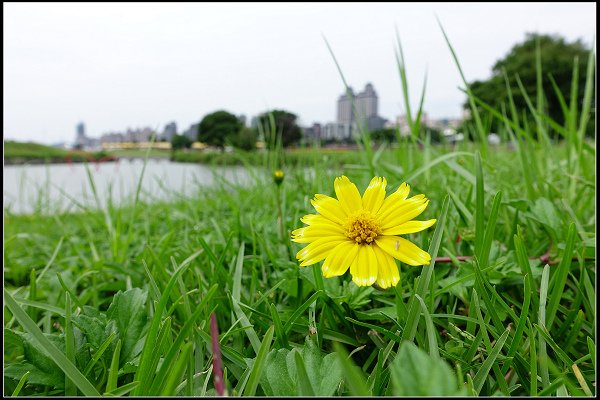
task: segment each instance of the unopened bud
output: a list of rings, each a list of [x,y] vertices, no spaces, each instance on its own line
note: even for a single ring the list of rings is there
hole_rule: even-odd
[[[279,185],[281,184],[284,178],[284,173],[283,171],[278,169],[278,170],[275,171],[273,176],[275,184]]]

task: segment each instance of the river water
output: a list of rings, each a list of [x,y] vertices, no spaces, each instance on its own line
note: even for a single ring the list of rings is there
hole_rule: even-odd
[[[98,207],[88,175],[88,170],[93,180],[101,207],[106,207],[109,197],[115,205],[133,200],[144,164],[142,159],[100,163],[90,163],[87,168],[83,163],[65,164],[4,166],[3,182],[4,192],[4,209],[11,213],[22,214],[37,212],[48,214],[81,210],[81,207]],[[191,196],[204,187],[212,185],[217,178],[235,184],[245,184],[249,182],[250,173],[243,167],[213,167],[197,164],[172,162],[168,160],[148,160],[141,185],[140,200],[147,201],[166,200],[181,196]]]

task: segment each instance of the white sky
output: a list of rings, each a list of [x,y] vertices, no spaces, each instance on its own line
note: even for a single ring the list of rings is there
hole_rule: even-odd
[[[526,32],[557,33],[572,41],[581,37],[589,46],[596,32],[596,3],[187,3],[3,3],[4,57],[4,139],[50,143],[74,140],[76,123],[84,121],[88,137],[98,137],[105,132],[145,126],[162,129],[167,122],[176,121],[180,133],[208,113],[221,109],[251,117],[272,108],[282,108],[298,114],[301,125],[335,121],[336,99],[345,89],[323,37],[329,41],[349,84],[358,92],[370,81],[378,93],[380,115],[391,120],[403,113],[402,92],[394,54],[397,26],[405,55],[412,105],[416,107],[426,69],[428,77],[424,108],[431,118],[459,117],[464,96],[458,88],[462,83],[435,17],[439,17],[456,51],[468,81],[488,78],[495,61],[507,54],[513,45],[524,40]]]

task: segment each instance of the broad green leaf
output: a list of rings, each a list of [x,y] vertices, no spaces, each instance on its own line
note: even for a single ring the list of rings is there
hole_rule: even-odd
[[[107,311],[107,319],[114,320],[122,343],[122,348],[119,363],[121,367],[127,362],[131,360],[141,352],[143,344],[143,336],[148,323],[148,318],[145,304],[147,297],[147,292],[138,288],[134,288],[124,292],[118,292],[114,297],[112,302]]]
[[[392,394],[396,396],[457,396],[466,395],[466,389],[458,387],[458,381],[451,367],[444,360],[432,357],[424,351],[420,349],[412,342],[405,341],[401,345],[399,351],[390,368],[393,387]]]
[[[295,357],[294,353],[298,352],[303,360],[307,375],[316,396],[332,396],[340,383],[342,376],[342,372],[337,353],[331,353],[324,357],[312,338],[306,337],[304,346],[292,351],[286,349],[272,350],[267,357],[265,371],[261,381],[261,385],[268,396],[296,396],[298,392],[297,386],[298,378]]]

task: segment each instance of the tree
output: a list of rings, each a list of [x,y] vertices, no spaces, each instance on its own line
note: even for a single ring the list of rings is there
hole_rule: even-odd
[[[171,142],[172,150],[175,150],[185,148],[190,148],[192,144],[192,142],[187,136],[183,135],[175,134],[172,138]]]
[[[565,118],[558,98],[552,84],[550,76],[553,78],[565,99],[566,103],[570,104],[572,78],[574,67],[574,59],[578,58],[578,77],[577,103],[580,108],[583,100],[587,64],[590,50],[579,40],[568,44],[563,37],[528,33],[524,42],[515,45],[505,57],[497,61],[493,67],[491,78],[481,81],[475,81],[470,84],[471,90],[475,96],[500,111],[503,103],[508,108],[509,100],[505,81],[504,70],[508,79],[517,111],[528,110],[527,104],[517,82],[518,76],[529,98],[535,106],[537,97],[537,91],[536,48],[539,41],[542,72],[542,85],[544,96],[545,113],[560,124],[564,123]],[[499,121],[495,120],[492,126],[492,130],[496,131],[503,126]],[[469,108],[468,100],[464,103],[464,108]]]
[[[245,150],[256,150],[256,144],[258,136],[256,129],[252,129],[247,127],[243,127],[239,132],[239,133],[231,138],[231,144],[236,147]]]
[[[396,133],[395,129],[387,128],[381,128],[383,129],[378,129],[370,132],[371,137],[374,141],[379,142],[393,143],[396,139]]]
[[[198,128],[198,140],[209,145],[218,147],[223,149],[226,143],[231,141],[231,139],[237,135],[243,127],[243,123],[234,115],[224,110],[220,110],[207,115],[201,121]]]
[[[299,142],[302,137],[302,132],[296,121],[298,117],[294,114],[284,110],[272,110],[274,111],[264,113],[259,116],[259,123],[263,130],[265,136],[265,140],[268,145],[273,145],[275,141],[272,133],[281,134],[282,145],[286,147]],[[272,115],[275,124],[274,131],[270,121],[270,115]]]

